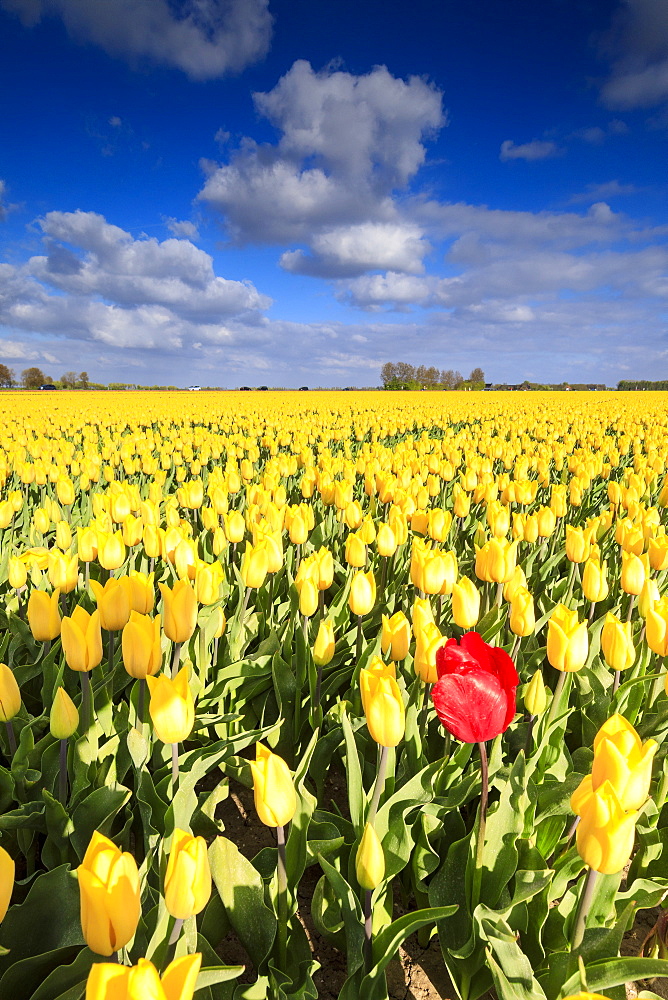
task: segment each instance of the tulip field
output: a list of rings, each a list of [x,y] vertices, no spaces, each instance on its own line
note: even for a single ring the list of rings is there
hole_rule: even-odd
[[[332,393],[51,393],[4,392],[0,398],[0,884],[0,1000],[308,1000],[322,995],[322,954],[341,956],[326,998],[387,1000],[387,969],[406,940],[439,949],[450,1000],[562,1000],[595,996],[624,1000],[630,982],[644,1000],[668,995],[668,403],[665,393]],[[247,802],[246,824],[229,824],[231,802]]]

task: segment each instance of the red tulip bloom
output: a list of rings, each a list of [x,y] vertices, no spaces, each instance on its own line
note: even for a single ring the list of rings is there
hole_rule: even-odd
[[[512,660],[503,649],[487,645],[476,631],[463,635],[460,644],[453,638],[436,651],[436,665],[439,678],[432,689],[432,697],[437,714],[443,726],[457,739],[466,743],[479,743],[492,739],[507,729],[516,712],[516,694],[519,678]]]

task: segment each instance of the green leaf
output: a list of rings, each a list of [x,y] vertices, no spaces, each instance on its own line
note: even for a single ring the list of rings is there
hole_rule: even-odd
[[[276,933],[277,925],[275,915],[265,906],[263,881],[259,873],[230,840],[224,837],[218,837],[209,848],[209,855],[212,877],[231,924],[251,959],[256,969],[260,970],[270,953]]]
[[[361,834],[364,823],[364,793],[360,763],[359,753],[350,721],[347,712],[342,712],[341,719],[346,747],[345,763],[347,776],[347,786],[350,816],[357,835]]]
[[[96,789],[87,796],[77,807],[72,818],[74,827],[71,837],[72,844],[80,860],[83,860],[84,855],[93,834],[97,830],[108,836],[115,816],[131,797],[131,791],[127,787],[113,783]]]
[[[344,927],[347,970],[350,976],[363,966],[363,946],[364,940],[363,917],[359,902],[356,895],[349,884],[336,868],[320,855],[318,859],[339,903]]]

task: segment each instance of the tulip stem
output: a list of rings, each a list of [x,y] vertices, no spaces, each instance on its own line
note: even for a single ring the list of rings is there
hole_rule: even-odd
[[[596,607],[596,602],[592,600],[590,608],[588,619],[588,624],[591,624],[594,618]]]
[[[567,671],[560,671],[559,678],[557,682],[550,706],[546,723],[545,732],[547,732],[552,723],[557,710],[557,706],[561,698],[561,697],[568,673]]]
[[[7,719],[6,724],[6,728],[8,740],[10,755],[10,760],[14,755],[17,748],[17,744],[12,721]]]
[[[172,755],[172,798],[178,790],[179,776],[178,743],[171,743]]]
[[[630,597],[626,621],[629,622],[632,616],[635,604],[636,599],[636,595],[631,594]]]
[[[387,571],[388,557],[380,557],[382,558],[380,586],[379,591],[382,596],[385,590],[386,581],[387,575]]]
[[[114,630],[109,632],[108,647],[108,667],[109,673],[113,673],[113,666],[115,646],[115,634]]]
[[[480,756],[481,778],[481,793],[476,834],[475,866],[473,874],[472,891],[471,914],[479,904],[482,878],[482,863],[484,846],[489,787],[489,774],[487,752],[485,742],[478,742]]]
[[[380,798],[385,782],[389,750],[387,746],[382,746],[379,759],[376,779],[374,787],[373,796],[371,801],[367,818],[367,823],[373,826],[378,808]]]
[[[67,800],[67,781],[68,777],[67,766],[67,739],[60,739],[59,766],[59,801],[64,805]]]
[[[586,927],[586,921],[592,902],[598,872],[590,867],[583,885],[580,896],[573,932],[571,950],[573,952],[579,949],[583,940]]]
[[[520,648],[521,636],[517,635],[514,640],[510,655],[511,658],[514,662],[515,660]]]
[[[576,563],[571,560],[570,565],[566,594],[563,602],[566,607],[568,607],[572,595]]]
[[[504,584],[500,582],[497,587],[496,602],[496,607],[501,609],[503,597]]]
[[[612,695],[614,696],[620,685],[621,670],[616,670],[614,674],[613,684],[612,691]]]
[[[285,829],[283,825],[276,827],[277,847],[277,869],[278,891],[278,934],[279,970],[285,971],[287,963],[287,879]]]
[[[172,660],[171,665],[171,675],[173,679],[178,671],[178,665],[180,660],[180,656],[182,644],[181,642],[175,642],[173,648]]]
[[[249,600],[250,594],[250,587],[246,586],[242,606],[239,621],[239,626],[242,627],[243,625],[243,621],[247,608]]]
[[[357,664],[360,660],[362,648],[362,641],[363,637],[362,632],[362,616],[358,615],[357,633],[356,642],[356,646],[355,659]]]
[[[80,671],[82,694],[82,729],[83,733],[87,732],[91,725],[91,697],[90,674],[88,671]]]
[[[365,973],[370,973],[372,966],[372,928],[373,924],[372,911],[372,890],[366,889],[364,895],[364,931],[365,935],[364,944],[364,957]]]
[[[526,736],[524,749],[525,757],[528,757],[531,745],[534,725],[536,716],[530,713]]]
[[[139,679],[138,702],[137,716],[138,718],[138,727],[140,731],[143,729],[144,719],[144,711],[145,695],[146,683],[145,679]]]
[[[170,948],[175,946],[177,943],[181,933],[184,921],[183,918],[176,918],[169,940],[168,945]]]

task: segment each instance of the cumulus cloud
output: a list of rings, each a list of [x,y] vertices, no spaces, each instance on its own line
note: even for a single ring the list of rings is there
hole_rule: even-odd
[[[601,44],[601,53],[611,61],[611,72],[602,89],[602,98],[605,104],[612,108],[630,109],[655,106],[668,100],[668,4],[663,0],[622,0],[614,17],[610,30],[604,37]]]
[[[405,223],[378,223],[369,222],[356,225],[338,227],[315,234],[311,244],[312,251],[308,254],[301,250],[285,252],[280,259],[281,266],[288,271],[325,277],[340,276],[351,276],[371,270],[398,270],[409,273],[420,273],[424,270],[423,259],[429,248],[420,228],[413,224]]]
[[[22,266],[0,265],[0,324],[9,330],[95,342],[118,348],[138,348],[142,350],[179,351],[196,340],[201,343],[225,341],[230,322],[253,331],[271,300],[258,292],[250,282],[232,281],[215,274],[211,257],[186,239],[137,239],[94,212],[53,212],[38,220],[44,237],[46,253],[32,257]]]
[[[599,202],[617,197],[628,196],[638,193],[640,189],[635,185],[631,183],[625,184],[616,179],[610,181],[596,184],[594,183],[587,185],[585,190],[572,195],[569,200],[569,204],[573,204],[591,202]]]
[[[395,194],[405,191],[426,158],[425,140],[445,124],[441,93],[421,78],[398,79],[381,66],[360,77],[331,67],[316,73],[307,61],[297,61],[271,92],[254,94],[256,109],[281,133],[277,143],[260,145],[246,138],[225,164],[203,163],[208,176],[199,197],[223,217],[230,238],[238,243],[257,242],[283,244],[306,243],[309,249],[286,254],[282,265],[309,273],[340,273],[341,267],[359,269],[390,265],[416,269],[417,258],[429,248],[419,231],[403,219]],[[376,264],[383,232],[392,234],[394,262]]]
[[[535,139],[527,143],[517,145],[511,140],[504,140],[501,145],[499,157],[503,162],[519,159],[523,159],[530,162],[554,157],[560,155],[561,151],[555,142],[546,140],[539,140]]]
[[[181,0],[178,4],[163,0],[138,3],[134,0],[0,0],[0,6],[18,15],[26,26],[36,25],[43,17],[60,17],[72,37],[78,42],[96,44],[111,55],[123,57],[134,63],[146,61],[178,67],[194,79],[210,79],[241,70],[264,56],[268,50],[271,36],[272,22],[267,0]]]

